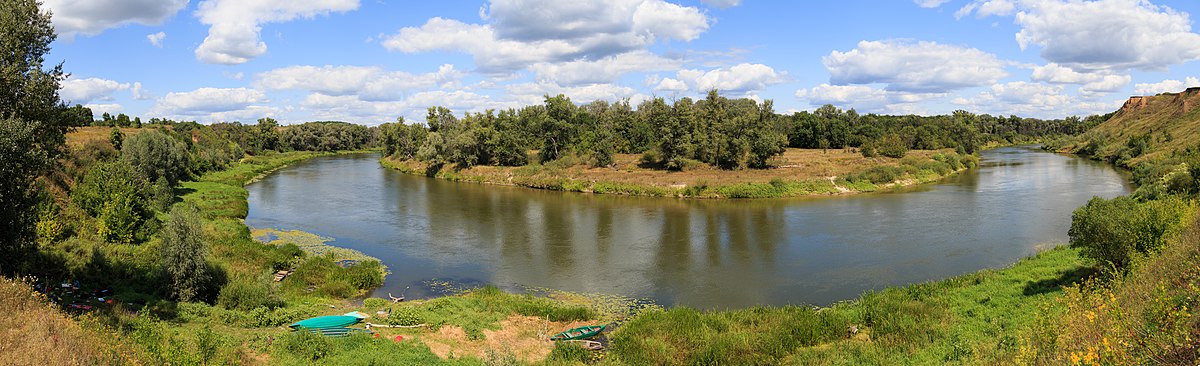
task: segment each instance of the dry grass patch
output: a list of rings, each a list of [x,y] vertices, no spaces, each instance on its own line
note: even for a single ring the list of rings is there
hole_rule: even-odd
[[[7,365],[78,365],[131,364],[136,363],[135,357],[127,348],[113,342],[110,337],[82,327],[47,301],[44,296],[36,292],[26,283],[0,277],[0,310],[4,315],[0,320],[0,363]]]
[[[442,326],[438,330],[416,335],[417,340],[423,342],[438,356],[442,358],[469,356],[487,360],[489,351],[499,353],[511,353],[519,360],[532,363],[544,360],[554,348],[554,342],[547,340],[550,336],[563,330],[593,324],[585,321],[561,322],[552,322],[542,318],[513,314],[499,322],[499,330],[483,330],[483,339],[471,340],[461,326]]]

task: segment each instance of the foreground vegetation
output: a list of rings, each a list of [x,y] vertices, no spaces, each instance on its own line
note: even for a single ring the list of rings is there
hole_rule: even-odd
[[[109,116],[69,137],[66,130],[93,122],[87,108],[63,106],[56,95],[64,68],[42,65],[54,36],[49,14],[31,0],[0,0],[0,40],[0,83],[13,92],[0,95],[0,266],[0,310],[9,315],[0,320],[0,360],[16,364],[586,364],[859,364],[863,363],[1082,364],[1197,364],[1200,290],[1200,229],[1195,220],[1200,145],[1177,142],[1197,139],[1191,101],[1179,100],[1180,112],[1165,111],[1153,101],[1112,118],[1150,131],[1129,137],[1110,123],[1059,146],[1134,168],[1139,190],[1131,197],[1092,201],[1073,214],[1070,247],[1050,249],[1002,270],[987,270],[942,281],[885,290],[827,308],[787,307],[703,312],[686,308],[629,310],[574,296],[534,297],[483,287],[456,296],[399,304],[369,298],[359,305],[350,300],[380,285],[385,267],[369,258],[339,266],[337,252],[322,253],[284,241],[265,244],[254,240],[243,222],[247,210],[245,184],[290,162],[372,145],[376,135],[367,127],[327,122],[280,128],[267,118],[252,126],[234,123],[205,126],[196,123]],[[633,111],[627,104],[576,106],[564,97],[547,98],[547,106],[471,115],[458,122],[449,111],[433,108],[426,126],[393,125],[380,131],[389,156],[459,169],[481,164],[526,165],[535,149],[539,164],[573,168],[562,159],[579,159],[601,168],[616,153],[643,154],[639,161],[657,169],[684,170],[701,163],[728,170],[770,167],[785,145],[810,148],[856,147],[866,159],[878,154],[899,159],[911,148],[954,149],[961,155],[905,162],[873,172],[883,177],[955,169],[981,144],[1076,132],[1112,116],[1047,122],[966,114],[929,117],[861,116],[829,107],[787,119],[774,114],[769,103],[723,99],[713,91],[705,101],[682,100],[669,107],[659,98]],[[284,329],[283,325],[311,316],[343,313],[352,310],[367,311],[373,323],[411,328],[380,328],[379,338],[363,335],[334,339]],[[613,323],[608,352],[594,354],[574,345],[545,342],[546,335],[577,324]],[[746,196],[783,195],[803,189],[785,181],[749,186]],[[282,282],[271,281],[272,272],[295,269]],[[872,185],[896,180],[868,178]]]

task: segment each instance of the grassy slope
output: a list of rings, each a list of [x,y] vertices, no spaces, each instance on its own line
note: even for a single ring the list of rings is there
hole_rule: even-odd
[[[1034,326],[1038,309],[1053,303],[1046,300],[1059,296],[1059,286],[1073,282],[1086,272],[1087,262],[1074,250],[1060,246],[1023,260],[1007,269],[982,271],[941,281],[890,289],[863,295],[860,299],[819,310],[795,307],[768,307],[729,311],[701,312],[683,307],[643,314],[613,334],[612,352],[605,361],[612,364],[903,364],[940,364],[946,362],[977,364],[1004,363],[1013,359],[1022,343],[1022,334]],[[851,336],[848,331],[851,326],[858,326],[859,333]]]
[[[1069,152],[1077,152],[1093,138],[1106,141],[1095,154],[1102,157],[1114,156],[1129,138],[1150,134],[1152,140],[1149,151],[1130,160],[1126,165],[1133,166],[1141,162],[1167,158],[1172,152],[1200,145],[1200,91],[1191,93],[1165,93],[1155,96],[1148,97],[1148,105],[1137,107],[1126,107],[1119,111],[1111,118],[1083,135],[1075,138],[1075,142],[1064,149]]]
[[[1029,335],[1029,347],[1023,351],[1019,361],[1023,363],[1098,365],[1144,364],[1175,365],[1196,365],[1200,360],[1200,221],[1193,223],[1180,237],[1171,239],[1160,253],[1137,264],[1129,274],[1110,283],[1098,282],[1067,288],[1064,296],[1058,298],[1055,304],[1042,310],[1036,331]]]
[[[558,161],[517,167],[477,166],[463,169],[448,168],[432,169],[422,162],[382,158],[381,164],[408,174],[427,175],[454,181],[523,186],[531,188],[591,193],[670,197],[731,198],[762,198],[838,194],[872,191],[897,186],[929,182],[958,172],[962,167],[939,167],[933,157],[940,154],[952,156],[963,162],[973,158],[959,158],[950,150],[928,151],[910,151],[905,159],[897,159],[884,157],[866,158],[855,152],[839,150],[801,149],[789,149],[774,162],[778,167],[769,169],[723,170],[704,165],[684,171],[674,172],[638,166],[640,155],[616,154],[612,167],[596,168],[569,157]],[[901,174],[885,181],[865,179],[862,174],[871,168],[895,167],[905,171]]]

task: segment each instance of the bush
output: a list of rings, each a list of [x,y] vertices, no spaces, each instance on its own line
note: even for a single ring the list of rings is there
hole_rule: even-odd
[[[129,138],[123,143],[122,152],[122,159],[126,161],[145,178],[149,181],[156,181],[160,177],[164,177],[172,185],[189,175],[189,155],[186,145],[157,130],[152,130],[137,134]]]
[[[268,256],[272,269],[277,271],[291,268],[296,261],[304,257],[305,253],[296,245],[292,243],[286,243],[274,247],[269,251]]]
[[[860,151],[863,157],[872,158],[878,156],[874,142],[864,143],[860,148]]]
[[[206,290],[204,286],[210,284],[212,277],[207,262],[207,244],[202,240],[203,235],[199,213],[195,207],[190,205],[180,205],[172,209],[169,217],[161,230],[162,242],[160,255],[163,272],[168,281],[167,291],[171,297],[183,301],[189,301]]]
[[[407,306],[394,308],[387,318],[387,322],[389,325],[400,326],[412,326],[424,323],[424,319],[415,307]]]
[[[330,354],[333,350],[334,345],[331,339],[308,331],[297,331],[283,336],[279,343],[284,350],[308,361],[316,361]]]
[[[901,158],[905,156],[908,150],[907,144],[896,134],[889,134],[881,140],[878,146],[878,153],[883,156],[895,158]]]
[[[902,168],[893,166],[876,166],[867,169],[847,179],[850,181],[868,181],[874,184],[880,184],[889,183],[897,180],[904,174],[904,170]]]
[[[217,299],[217,304],[227,309],[234,310],[249,310],[262,307],[269,308],[273,308],[282,305],[278,299],[270,285],[260,280],[248,278],[239,278],[232,281],[222,288]]]
[[[344,268],[342,276],[348,284],[352,286],[356,289],[369,289],[381,286],[383,282],[382,266],[379,261],[373,260],[369,260]]]
[[[556,342],[553,349],[546,359],[548,364],[586,364],[590,359],[590,351],[573,342]]]
[[[1120,197],[1109,200],[1098,198],[1091,199],[1086,205],[1074,211],[1069,232],[1071,248],[1082,248],[1082,254],[1120,270],[1127,270],[1136,258],[1158,252],[1170,237],[1179,233],[1194,216],[1195,206],[1178,198],[1141,202],[1129,197]]]

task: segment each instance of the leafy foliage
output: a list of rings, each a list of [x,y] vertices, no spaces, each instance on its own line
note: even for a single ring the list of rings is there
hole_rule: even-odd
[[[122,149],[122,160],[127,162],[147,180],[153,182],[163,177],[172,185],[189,176],[189,162],[190,158],[186,145],[157,130],[150,130],[134,135],[124,142]]]
[[[1141,202],[1129,197],[1119,197],[1109,200],[1094,198],[1073,213],[1071,227],[1069,233],[1071,246],[1081,248],[1084,255],[1121,270],[1126,270],[1137,259],[1157,252],[1171,237],[1180,233],[1187,223],[1191,222],[1195,212],[1195,205],[1177,198]]]
[[[161,258],[162,267],[167,279],[167,290],[170,296],[181,301],[190,301],[206,290],[202,287],[210,284],[211,275],[207,263],[208,252],[207,245],[203,240],[199,213],[195,207],[186,204],[173,207],[160,233],[162,237]]]

